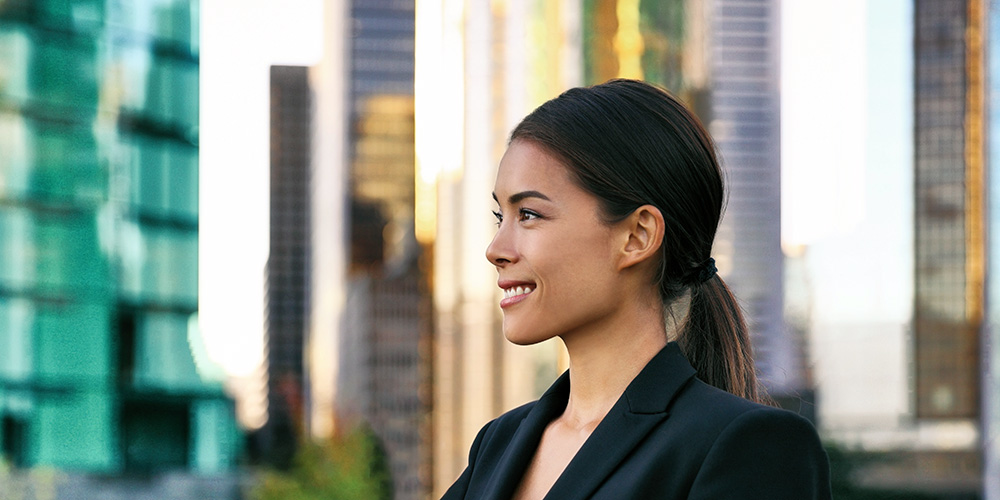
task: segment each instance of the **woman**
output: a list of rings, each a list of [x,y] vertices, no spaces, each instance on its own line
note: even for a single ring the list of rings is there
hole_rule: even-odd
[[[496,499],[829,499],[829,467],[814,427],[797,415],[761,404],[767,399],[758,392],[747,330],[735,298],[717,273],[710,251],[724,202],[722,178],[713,142],[696,118],[668,93],[639,81],[615,80],[595,87],[572,89],[539,107],[516,127],[497,174],[494,196],[498,204],[498,230],[485,255],[498,269],[504,336],[515,344],[532,344],[558,336],[565,342],[571,366],[539,400],[508,412],[484,426],[471,447],[469,466],[443,498]]]

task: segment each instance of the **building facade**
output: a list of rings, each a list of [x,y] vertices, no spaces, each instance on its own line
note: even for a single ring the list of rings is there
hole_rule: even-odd
[[[355,0],[347,6],[348,34],[346,85],[347,146],[346,179],[347,239],[346,304],[341,325],[337,409],[340,421],[349,425],[363,421],[370,426],[386,451],[396,499],[418,499],[427,497],[431,467],[429,422],[430,402],[428,395],[430,363],[428,345],[431,329],[428,292],[430,283],[426,262],[430,255],[416,243],[414,231],[415,184],[414,66],[415,4],[412,0]]]
[[[719,148],[727,177],[729,196],[724,219],[720,226],[715,248],[723,275],[745,307],[752,334],[758,371],[763,382],[776,399],[806,397],[811,389],[804,372],[803,342],[791,333],[784,320],[784,260],[780,244],[781,218],[780,97],[780,3],[772,0],[760,0],[752,2],[717,0],[710,7],[709,66],[710,87],[707,122]]]
[[[47,466],[76,472],[105,474],[172,471],[218,474],[233,470],[240,445],[232,404],[222,390],[221,375],[207,357],[197,326],[198,292],[198,3],[94,1],[13,1],[0,4],[0,212],[0,440],[4,460],[20,466]]]
[[[270,72],[270,174],[269,249],[265,282],[265,347],[267,363],[267,422],[257,436],[261,460],[282,467],[290,466],[296,440],[305,430],[305,396],[307,392],[304,359],[304,347],[308,306],[308,283],[310,236],[310,193],[309,176],[311,156],[311,123],[312,101],[308,67],[272,66]]]
[[[980,398],[981,338],[985,309],[986,195],[985,130],[985,2],[978,0],[934,2],[917,0],[914,4],[914,223],[913,417],[925,425],[961,425],[980,432],[981,402]],[[962,447],[943,444],[915,451],[926,459],[915,460],[910,472],[914,480],[933,488],[936,483],[956,483],[955,490],[978,491],[983,468],[978,438]]]
[[[985,192],[983,126],[983,45],[972,36],[982,37],[982,2],[962,0],[946,2],[916,1],[915,6],[915,274],[914,345],[916,414],[918,418],[953,418],[976,419],[979,414],[979,337],[984,311]]]

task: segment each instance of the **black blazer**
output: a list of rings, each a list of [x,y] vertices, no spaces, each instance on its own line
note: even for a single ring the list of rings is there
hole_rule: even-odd
[[[675,343],[670,343],[643,368],[564,470],[545,498],[555,500],[592,499],[745,499],[790,500],[831,499],[828,459],[813,426],[806,419],[787,411],[756,404],[703,383]],[[512,410],[485,425],[472,444],[468,466],[442,499],[508,500],[514,494],[548,424],[565,410],[569,392],[569,377],[565,372],[539,400]]]

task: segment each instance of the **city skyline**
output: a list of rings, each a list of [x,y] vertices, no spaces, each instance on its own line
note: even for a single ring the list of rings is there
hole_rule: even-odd
[[[263,318],[263,277],[245,271],[256,267],[262,271],[266,261],[266,162],[267,108],[266,75],[272,65],[316,65],[323,49],[320,0],[298,0],[281,9],[273,9],[263,0],[234,11],[223,2],[205,8],[202,46],[203,60],[208,61],[202,75],[202,212],[203,241],[201,293],[203,330],[208,332],[211,354],[233,376],[249,375],[259,360],[255,334],[263,328],[252,312],[259,309]],[[861,1],[845,2],[845,9],[824,7],[823,3],[787,6],[782,10],[782,37],[797,36],[806,44],[783,44],[784,57],[798,57],[797,62],[807,58],[798,55],[817,48],[831,51],[843,70],[836,73],[856,79],[854,85],[819,86],[818,75],[830,74],[835,66],[828,66],[825,74],[803,63],[782,67],[783,156],[797,159],[782,168],[782,203],[803,209],[782,211],[782,243],[791,247],[807,244],[827,235],[850,230],[857,224],[859,206],[840,211],[827,208],[837,204],[809,203],[828,194],[829,179],[814,176],[822,169],[796,160],[809,155],[811,142],[796,146],[803,134],[789,135],[797,127],[788,127],[788,120],[804,120],[787,110],[837,87],[840,102],[865,99],[865,92],[857,78],[865,79],[865,70],[851,69],[851,60],[865,61],[864,46],[826,44],[819,47],[809,40],[824,38],[815,34],[803,37],[809,26],[835,26],[839,23],[822,23],[833,15],[840,23],[865,22],[858,12]],[[860,173],[856,166],[853,174],[832,183],[849,189],[846,199],[859,197]],[[233,168],[243,170],[245,187],[235,193],[227,184]],[[225,351],[226,340],[249,341],[249,345],[237,353]],[[272,19],[269,38],[252,29],[265,19]],[[240,52],[259,53],[238,58],[223,57],[234,46],[245,47]],[[839,153],[841,158],[863,158],[863,149]],[[804,95],[788,89],[813,87],[823,90]],[[866,139],[842,141],[863,148]],[[245,48],[255,43],[268,48],[256,51]],[[864,165],[864,160],[841,162],[850,165]],[[819,31],[846,42],[850,37],[836,37],[829,31]],[[231,17],[232,12],[242,12],[241,16]],[[293,37],[276,36],[293,32]],[[807,104],[806,112],[815,113]]]
[[[879,459],[855,465],[853,486],[883,490],[948,491],[963,498],[1000,499],[1000,273],[991,270],[1000,252],[1000,147],[1000,48],[1000,4],[986,0],[350,0],[146,0],[0,0],[0,379],[0,472],[49,465],[85,483],[88,475],[169,471],[235,479],[243,459],[289,469],[298,438],[332,442],[361,422],[379,444],[399,499],[441,494],[467,463],[469,444],[485,422],[538,396],[570,363],[560,340],[516,347],[502,336],[496,268],[483,255],[495,231],[493,183],[512,128],[532,109],[568,88],[620,77],[644,79],[666,88],[693,109],[715,139],[729,197],[711,256],[744,309],[761,382],[779,405],[813,420],[831,456],[875,453]]]
[[[919,437],[918,446],[974,447],[979,434],[965,422],[905,424],[913,415],[910,380],[910,337],[914,314],[913,87],[913,7],[909,1],[783,3],[781,14],[781,242],[786,271],[784,312],[804,313],[807,351],[803,375],[786,376],[816,384],[820,394],[818,416],[827,434],[848,443],[888,449]],[[221,215],[212,233],[218,242],[203,257],[203,325],[215,356],[234,377],[244,375],[260,355],[254,314],[257,274],[238,270],[253,269],[259,255],[253,244],[262,224],[243,221],[236,227],[224,228]],[[419,77],[416,91],[418,182],[464,178],[435,202],[453,207],[489,206],[486,158],[502,149],[502,137],[541,92],[507,92],[488,106],[459,110],[465,119],[490,127],[464,125],[465,143],[434,138],[421,143],[421,105],[422,95]],[[507,66],[522,42],[536,36],[530,24],[503,23],[469,7],[457,7],[479,31],[495,22],[507,45],[495,45],[468,34],[472,52],[494,58],[462,60],[472,77],[457,86],[442,44],[450,35],[429,42],[442,54],[443,86],[475,100],[491,94],[483,88],[513,89],[533,73],[516,64]],[[467,308],[488,311],[490,267],[470,243],[485,232],[474,213],[432,222],[445,233],[458,227],[477,236],[453,243],[456,271],[443,271],[442,277],[460,285]],[[299,46],[269,47],[270,55],[247,64],[258,68],[265,62],[315,64],[321,36],[301,36],[311,25],[303,24]],[[480,350],[493,353],[489,373],[498,374],[514,357],[552,364],[554,356],[526,350],[510,353],[499,338],[474,338]],[[256,159],[245,150],[248,192],[225,199],[253,215],[260,179],[252,176]],[[482,412],[493,413],[521,397],[506,393],[462,421],[455,439],[462,441]],[[455,332],[467,327],[490,331],[496,318],[483,314],[455,317]],[[204,128],[241,136],[228,121],[206,113]],[[421,171],[421,155],[445,161],[438,171]],[[317,2],[302,2],[302,20],[316,15]],[[527,2],[504,2],[504,8],[524,15]],[[449,26],[448,10],[463,2],[439,2],[444,8],[441,26]],[[242,353],[225,352],[234,341],[245,344]],[[508,70],[500,84],[484,75]],[[498,379],[484,382],[502,388],[513,381]],[[229,260],[217,266],[209,263],[223,255]],[[246,120],[244,133],[250,137],[253,121]],[[231,288],[241,290],[241,298],[229,297]],[[230,258],[240,252],[244,268]],[[225,321],[239,313],[242,324]],[[552,67],[537,73],[551,79]],[[217,93],[234,85],[216,84]],[[842,26],[856,26],[861,34],[846,30]],[[441,152],[453,144],[459,152]],[[442,117],[456,110],[444,106]],[[777,372],[792,373],[785,364]],[[446,289],[437,300],[455,292]],[[255,102],[247,93],[242,102]]]

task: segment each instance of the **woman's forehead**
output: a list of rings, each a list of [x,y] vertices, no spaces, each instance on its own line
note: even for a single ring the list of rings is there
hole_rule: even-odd
[[[495,195],[506,197],[521,191],[537,191],[543,193],[547,191],[559,191],[569,188],[576,188],[571,180],[567,169],[560,160],[550,154],[543,148],[527,141],[514,141],[507,150],[499,165],[495,188]]]

